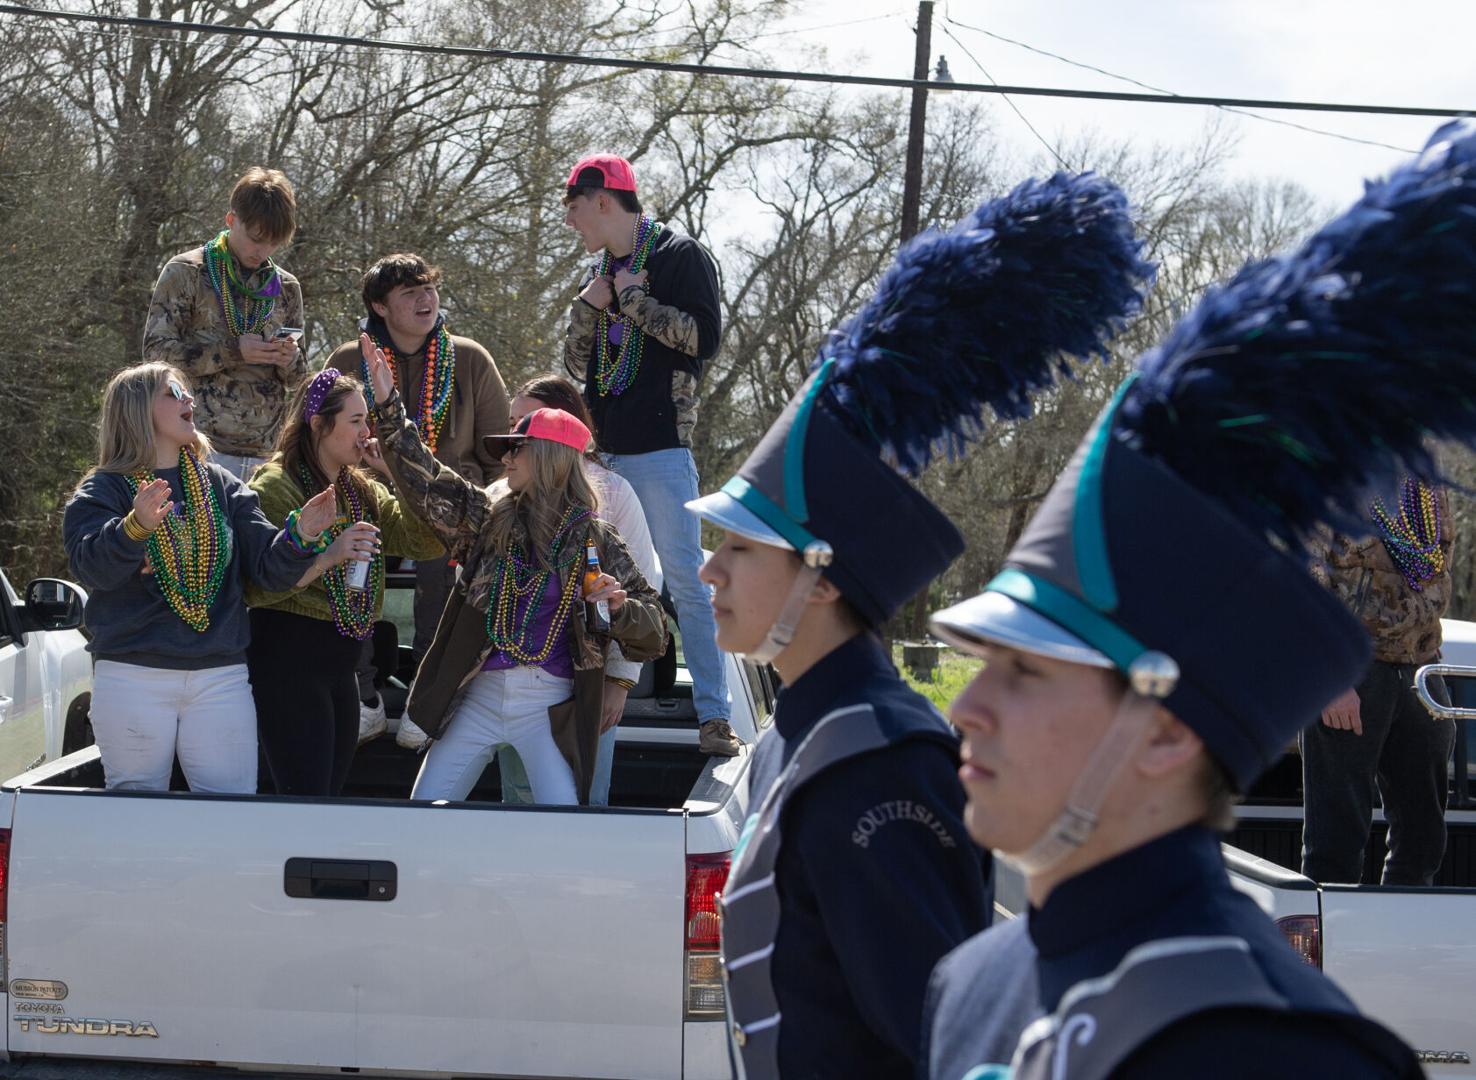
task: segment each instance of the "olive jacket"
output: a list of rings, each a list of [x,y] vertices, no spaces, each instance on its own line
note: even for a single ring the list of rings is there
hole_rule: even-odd
[[[402,505],[428,523],[460,562],[460,572],[411,689],[407,711],[433,740],[444,734],[462,698],[494,648],[486,632],[486,614],[492,595],[498,560],[485,533],[495,496],[438,461],[423,444],[413,422],[408,420],[398,392],[374,407],[377,432]],[[665,615],[658,596],[638,570],[618,533],[607,522],[591,517],[585,535],[594,539],[603,570],[619,581],[628,596],[612,617],[609,636],[589,634],[577,612],[569,618],[567,633],[574,670],[572,699],[549,708],[553,737],[573,771],[580,802],[587,804],[599,735],[605,667],[612,640],[619,642],[625,658],[642,662],[664,654],[667,638]]]

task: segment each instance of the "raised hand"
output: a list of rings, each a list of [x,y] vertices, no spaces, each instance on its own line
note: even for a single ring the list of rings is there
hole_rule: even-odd
[[[348,527],[337,537],[324,554],[324,559],[329,566],[353,560],[370,562],[380,546],[379,529],[370,522],[357,522]]]
[[[369,377],[376,402],[383,402],[394,390],[394,376],[387,359],[381,349],[375,345],[371,337],[366,333],[361,333],[360,340],[361,352]]]
[[[336,491],[335,485],[329,484],[325,489],[310,499],[299,509],[298,528],[303,540],[314,542],[321,536],[322,532],[334,522],[337,516]]]
[[[171,488],[168,482],[161,478],[157,478],[140,487],[133,501],[133,512],[138,523],[145,529],[152,531],[158,528],[172,508]]]

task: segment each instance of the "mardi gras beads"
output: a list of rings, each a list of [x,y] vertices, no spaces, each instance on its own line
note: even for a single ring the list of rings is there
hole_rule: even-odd
[[[382,594],[384,578],[384,558],[381,551],[376,551],[369,563],[368,585],[362,589],[350,588],[348,582],[349,562],[339,563],[326,570],[322,576],[331,614],[336,628],[342,636],[364,641],[372,631]],[[341,468],[336,481],[336,491],[347,512],[326,529],[321,540],[325,549],[350,526],[358,522],[373,520],[373,514],[351,478],[347,468]],[[306,465],[300,465],[299,474],[305,492],[313,492],[316,485]]]
[[[1397,519],[1391,515],[1380,500],[1375,500],[1371,508],[1374,520],[1392,560],[1413,590],[1422,592],[1424,583],[1444,570],[1444,553],[1440,546],[1442,523],[1438,504],[1432,488],[1421,480],[1406,478],[1402,486]]]
[[[184,494],[182,514],[171,508],[145,542],[149,561],[164,599],[177,616],[196,632],[203,632],[209,627],[209,609],[221,587],[230,555],[230,534],[205,465],[190,448],[180,450],[179,468]],[[153,478],[148,472],[142,471],[126,478],[134,495]]]
[[[596,387],[600,395],[619,396],[632,385],[639,370],[645,338],[644,332],[626,314],[612,315],[611,304],[599,312],[596,348]],[[634,274],[643,269],[662,231],[662,225],[643,213],[638,217],[633,233],[629,271]],[[602,256],[597,272],[600,277],[610,275],[613,259],[607,249]],[[611,350],[612,325],[618,337],[618,349]]]
[[[203,260],[207,278],[220,303],[224,320],[231,335],[237,337],[260,332],[273,312],[276,300],[281,294],[280,272],[271,259],[266,260],[272,272],[260,289],[251,289],[242,281],[227,243],[228,230],[222,230],[213,240],[205,244]]]
[[[422,441],[434,455],[454,393],[455,381],[455,346],[442,320],[427,344],[426,354],[419,395],[420,408],[417,425]],[[397,363],[392,347],[375,339],[389,364],[395,384],[400,384]],[[371,380],[366,363],[361,362],[365,396],[369,409],[373,410],[375,403]]]
[[[563,580],[557,605],[542,646],[535,651],[532,642],[533,627],[552,573],[527,556],[520,542],[514,542],[508,554],[498,559],[488,600],[486,623],[487,634],[495,649],[521,664],[536,666],[545,662],[561,638],[579,589],[580,565],[578,558],[567,560],[568,571]],[[550,549],[548,565],[558,569],[572,530],[591,516],[589,508],[575,505],[568,508],[560,522]]]

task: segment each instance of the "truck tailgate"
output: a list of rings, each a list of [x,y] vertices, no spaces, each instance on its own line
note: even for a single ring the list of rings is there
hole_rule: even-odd
[[[1476,921],[1476,890],[1324,885],[1322,889],[1322,929],[1325,972],[1352,995],[1360,1008],[1399,1034],[1426,1058],[1431,1076],[1444,1075],[1440,1053],[1463,1052],[1476,1057],[1470,990],[1476,983]],[[1453,1075],[1469,1075],[1469,1066],[1459,1066]]]
[[[10,979],[65,982],[67,995],[52,1012],[23,1012],[11,993],[10,1052],[474,1074],[611,1077],[679,1076],[682,1058],[684,822],[681,812],[588,810],[111,793],[34,789],[19,792],[13,823],[6,946]],[[288,860],[302,860],[294,889],[346,893],[383,890],[392,900],[289,896]],[[98,1034],[79,1019],[149,1023],[158,1035]]]

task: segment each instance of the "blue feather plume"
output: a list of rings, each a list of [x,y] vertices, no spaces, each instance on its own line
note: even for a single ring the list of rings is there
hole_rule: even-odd
[[[1107,341],[1127,317],[1138,311],[1154,273],[1134,235],[1127,200],[1118,187],[1095,174],[1057,174],[1046,181],[1027,180],[1005,196],[982,205],[951,230],[922,233],[902,248],[863,311],[829,336],[815,364],[835,359],[829,389],[856,435],[877,443],[907,475],[917,476],[940,450],[954,457],[983,427],[982,405],[988,404],[999,418],[1020,419],[1032,414],[1031,395],[1053,384],[1056,374],[1070,375],[1064,355],[1107,357]]]
[[[1387,489],[1402,472],[1437,479],[1430,439],[1455,439],[1476,445],[1476,128],[1450,122],[1436,131],[1419,159],[1367,187],[1360,201],[1289,255],[1247,265],[1225,286],[1212,290],[1138,365],[1138,377],[1122,401],[1116,434],[1167,465],[1194,487],[1220,500],[1249,525],[1296,546],[1320,523],[1352,531],[1367,518],[1368,491]]]

